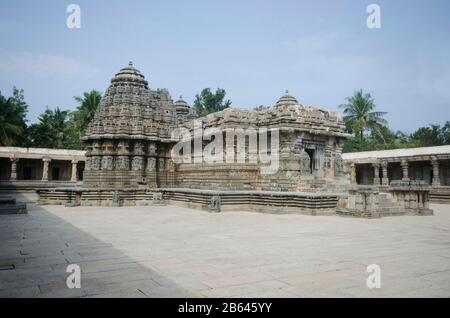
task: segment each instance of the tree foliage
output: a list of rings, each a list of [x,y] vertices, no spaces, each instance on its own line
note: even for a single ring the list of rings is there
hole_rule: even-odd
[[[197,94],[193,105],[196,112],[199,116],[204,116],[208,114],[223,110],[231,106],[231,101],[228,99],[224,101],[226,93],[225,90],[220,88],[216,89],[215,93],[211,92],[211,88],[206,88],[201,91],[201,94]]]
[[[34,147],[74,149],[85,149],[81,139],[85,134],[86,129],[89,123],[92,119],[101,99],[101,93],[95,90],[83,93],[83,97],[74,97],[79,104],[76,110],[71,112],[65,110],[61,110],[58,106],[54,111],[47,107],[44,113],[39,116],[39,122],[28,127],[28,144]]]
[[[339,106],[343,109],[344,118],[343,116],[344,122],[348,131],[354,133],[359,136],[361,145],[363,142],[364,134],[367,132],[378,135],[379,137],[383,137],[382,132],[383,127],[387,125],[387,121],[383,117],[387,112],[374,111],[376,106],[373,98],[372,98],[370,93],[364,93],[362,89],[361,89],[353,93],[353,96],[346,98],[347,103]]]
[[[75,96],[74,98],[79,104],[77,110],[71,113],[72,120],[76,123],[76,127],[80,129],[84,132],[86,129],[90,121],[92,120],[101,100],[101,93],[96,90],[92,90],[89,92],[84,92],[83,97]]]
[[[14,87],[11,97],[6,98],[0,94],[0,146],[17,146],[74,149],[84,149],[84,145],[80,140],[100,103],[101,93],[95,90],[85,93],[80,97],[74,97],[79,105],[73,112],[59,108],[51,109],[47,108],[38,118],[38,122],[27,127],[26,117],[28,106],[24,98],[24,92]],[[416,147],[450,145],[450,121],[445,122],[444,125],[434,124],[419,128],[410,134],[391,130],[383,116],[387,113],[375,111],[375,103],[371,95],[359,90],[353,96],[346,99],[347,103],[341,106],[344,110],[344,121],[348,131],[356,135],[344,144],[344,152],[379,150]],[[225,98],[225,90],[219,88],[214,93],[207,87],[200,94],[196,95],[194,106],[198,114],[202,116],[230,107],[231,101]],[[259,110],[266,109],[265,105],[254,108]]]
[[[44,113],[39,116],[38,123],[31,125],[28,130],[28,137],[30,142],[34,147],[51,148],[65,148],[67,138],[66,127],[68,120],[69,111],[62,110],[58,107],[53,110],[46,107]]]
[[[26,115],[28,110],[28,106],[24,99],[24,95],[23,90],[19,90],[14,86],[12,96],[8,98],[4,97],[0,91],[0,146],[17,146],[24,143],[24,133],[26,129]]]
[[[428,126],[419,128],[410,135],[400,131],[394,132],[387,127],[383,127],[380,131],[382,136],[372,134],[363,138],[363,142],[361,143],[359,136],[350,138],[344,145],[344,152],[366,151],[394,149],[403,148],[424,147],[446,145],[450,145],[450,122],[448,121],[442,126],[435,124],[431,124]]]

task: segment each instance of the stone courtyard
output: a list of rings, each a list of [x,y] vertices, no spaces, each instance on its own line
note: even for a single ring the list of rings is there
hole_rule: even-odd
[[[406,216],[367,220],[334,216],[315,216],[233,212],[213,213],[185,208],[165,206],[131,207],[81,207],[43,206],[28,204],[29,215],[0,215],[0,297],[422,297],[450,297],[450,205],[431,204],[435,216]],[[66,284],[67,264],[78,264],[82,269],[80,289],[67,289]],[[370,264],[381,265],[381,289],[366,288],[366,267]]]

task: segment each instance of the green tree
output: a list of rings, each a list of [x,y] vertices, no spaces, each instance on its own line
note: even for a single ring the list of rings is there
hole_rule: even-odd
[[[100,92],[96,90],[92,90],[89,92],[84,92],[83,97],[75,96],[74,98],[79,104],[76,111],[72,112],[72,118],[76,123],[76,127],[84,132],[90,122],[93,118],[96,111],[100,103],[102,97]]]
[[[448,145],[450,144],[450,121],[446,121],[446,122],[442,128],[441,131],[441,136],[443,144]]]
[[[376,106],[374,100],[369,93],[364,93],[362,89],[355,92],[353,96],[346,98],[347,103],[339,106],[343,109],[344,116],[343,119],[348,131],[354,133],[359,136],[359,140],[362,150],[364,139],[364,132],[369,131],[373,134],[377,134],[382,137],[381,127],[386,126],[388,122],[383,117],[387,112],[378,112],[374,111]]]
[[[197,94],[193,105],[196,112],[199,116],[204,116],[208,114],[223,110],[231,106],[231,101],[228,99],[224,100],[226,93],[224,89],[217,88],[215,93],[211,92],[211,88],[206,88],[201,91],[201,94]]]
[[[2,96],[0,91],[0,145],[5,146],[14,146],[21,145],[25,139],[26,121],[26,115],[28,108],[28,106],[24,99],[23,90],[20,90],[14,87],[12,96],[8,98]]]
[[[34,124],[29,127],[29,138],[31,143],[34,147],[53,148],[67,148],[66,144],[67,134],[66,126],[68,121],[68,117],[69,111],[62,110],[58,107],[52,111],[47,106],[45,112],[39,116],[37,124]]]
[[[440,134],[441,130],[439,125],[432,124],[428,127],[422,127],[413,132],[410,137],[410,141],[414,146],[421,147],[431,146],[442,145],[442,140]]]
[[[85,92],[82,97],[77,96],[73,98],[79,103],[79,105],[76,110],[70,113],[69,114],[69,118],[65,130],[65,148],[72,149],[84,149],[84,145],[81,139],[85,134],[88,125],[93,118],[96,111],[100,103],[101,99],[101,93],[96,90],[92,90],[89,92]]]

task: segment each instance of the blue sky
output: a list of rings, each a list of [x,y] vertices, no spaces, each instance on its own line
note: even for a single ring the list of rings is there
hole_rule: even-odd
[[[146,77],[151,88],[168,88],[174,100],[181,94],[191,105],[196,94],[206,87],[225,89],[234,106],[243,108],[274,104],[287,88],[301,103],[335,110],[355,90],[360,88],[372,93],[379,110],[387,112],[391,128],[411,132],[419,126],[450,121],[450,0],[416,1],[362,1],[358,0],[282,1],[211,0],[207,1],[117,1],[108,0],[36,1],[0,0],[0,89],[3,95],[10,95],[13,85],[25,89],[25,97],[30,106],[28,118],[33,122],[46,106],[73,109],[77,106],[73,97],[93,88],[104,91],[113,75],[131,59]],[[366,23],[368,14],[365,9],[371,2],[381,6],[381,29],[368,29]],[[81,6],[81,29],[68,29],[66,8],[71,2]]]

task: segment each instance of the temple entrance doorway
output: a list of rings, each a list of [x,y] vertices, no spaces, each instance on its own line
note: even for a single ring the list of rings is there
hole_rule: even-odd
[[[305,151],[308,155],[310,158],[310,168],[311,174],[315,169],[315,151],[314,149],[306,148]]]

